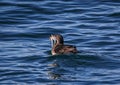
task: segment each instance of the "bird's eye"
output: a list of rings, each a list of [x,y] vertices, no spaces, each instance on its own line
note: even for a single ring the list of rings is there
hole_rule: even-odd
[[[53,40],[53,41],[54,46],[57,42],[56,40]]]

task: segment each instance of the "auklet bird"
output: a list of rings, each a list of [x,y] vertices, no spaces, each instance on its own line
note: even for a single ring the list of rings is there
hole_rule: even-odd
[[[55,35],[51,35],[50,38],[52,46],[52,50],[51,51],[52,55],[65,54],[73,53],[77,53],[78,52],[75,46],[71,45],[64,45],[64,40],[62,36],[63,35],[57,34],[53,34]]]

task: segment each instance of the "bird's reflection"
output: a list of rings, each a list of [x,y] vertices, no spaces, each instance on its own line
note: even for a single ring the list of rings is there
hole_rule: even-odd
[[[60,79],[62,75],[63,74],[59,73],[60,68],[60,64],[56,62],[58,61],[56,60],[55,60],[50,64],[47,65],[50,67],[50,68],[48,72],[48,75],[50,79]]]

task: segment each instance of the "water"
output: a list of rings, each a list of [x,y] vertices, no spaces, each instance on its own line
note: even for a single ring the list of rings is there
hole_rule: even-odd
[[[0,0],[0,56],[1,60],[0,65],[0,85],[4,84],[19,85],[29,84],[38,85],[120,85],[120,0]],[[58,33],[63,35],[66,44],[76,45],[78,50],[81,52],[76,55],[66,55],[52,56],[50,52],[51,48],[49,38],[50,34],[55,34],[53,33]]]

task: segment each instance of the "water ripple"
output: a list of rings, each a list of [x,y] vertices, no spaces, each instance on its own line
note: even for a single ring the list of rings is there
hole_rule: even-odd
[[[101,85],[108,84],[110,85],[115,84],[119,84],[120,78],[119,80],[120,52],[120,43],[119,45],[120,40],[119,35],[120,37],[120,18],[119,20],[120,14],[120,5],[119,1],[115,0],[99,0],[101,1],[91,0],[61,0],[54,1],[46,0],[1,0],[0,3],[0,55],[1,59],[0,66],[1,67],[0,72],[0,83],[11,84],[42,84],[51,85],[55,84],[56,85],[62,84],[63,85],[70,84],[68,85],[79,84],[90,84],[94,85],[99,84],[103,84]],[[80,53],[76,55],[63,55],[51,56],[51,51],[50,53],[51,48],[49,38],[50,35],[55,33],[56,34],[62,34],[65,39],[65,44],[69,44],[77,46]]]

